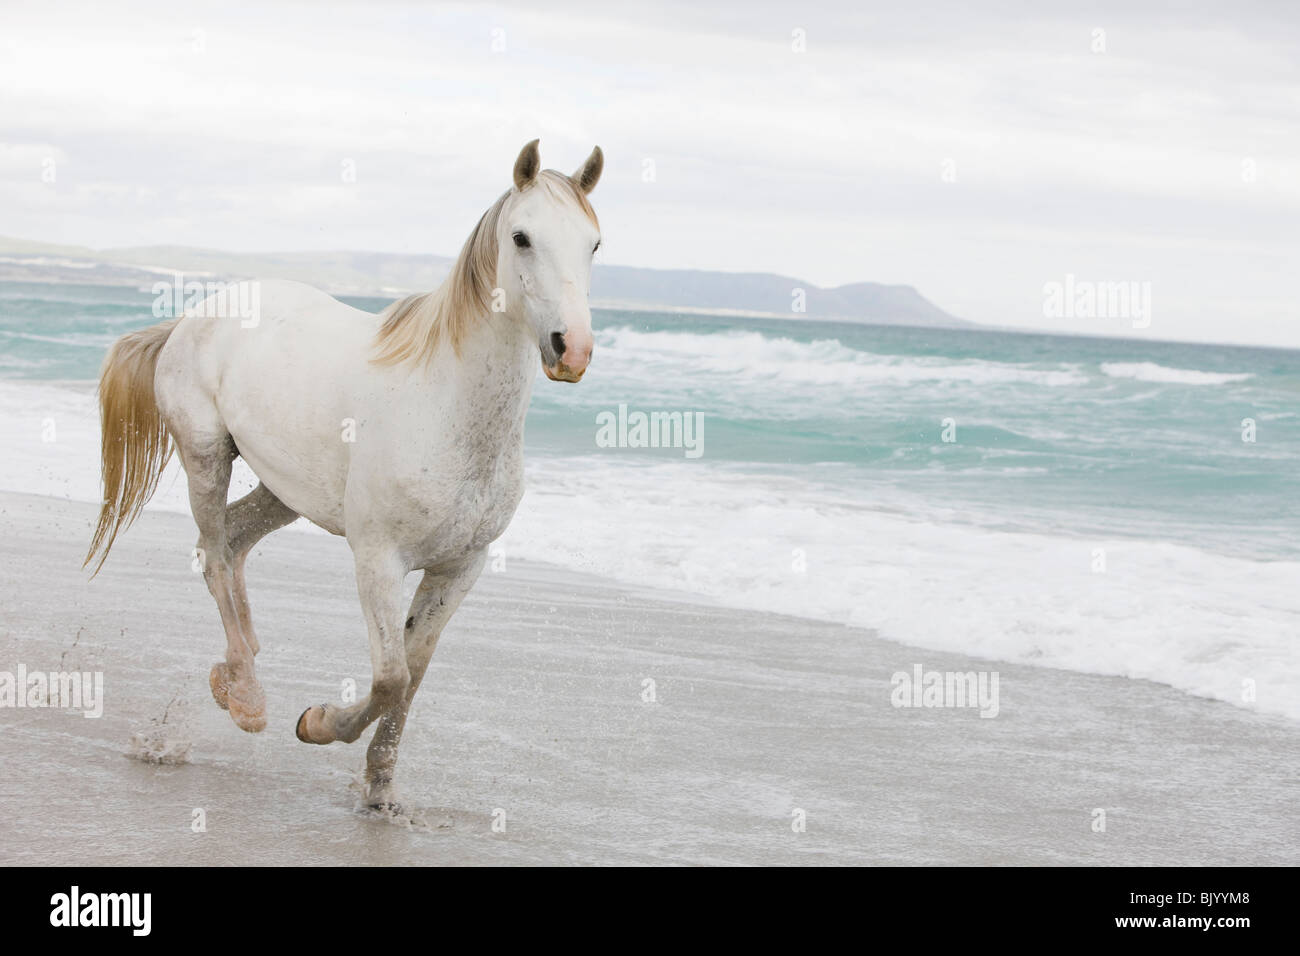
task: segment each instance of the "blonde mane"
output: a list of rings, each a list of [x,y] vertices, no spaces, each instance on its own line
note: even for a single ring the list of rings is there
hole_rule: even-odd
[[[384,365],[395,365],[411,359],[427,363],[445,340],[449,341],[458,358],[466,334],[472,323],[490,313],[499,248],[497,229],[501,213],[514,190],[503,194],[483,215],[465,243],[447,278],[436,290],[409,296],[394,303],[381,313],[383,321],[376,337],[376,354],[371,361]],[[595,213],[581,187],[570,177],[554,170],[542,170],[528,189],[541,185],[556,198],[576,203],[584,214],[598,226]]]

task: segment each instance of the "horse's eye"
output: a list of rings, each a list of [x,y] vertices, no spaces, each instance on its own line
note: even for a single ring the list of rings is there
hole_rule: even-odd
[[[520,231],[513,233],[512,238],[517,248],[530,248],[530,241],[527,235]]]
[[[593,248],[593,256],[599,249],[602,242],[598,239]]]

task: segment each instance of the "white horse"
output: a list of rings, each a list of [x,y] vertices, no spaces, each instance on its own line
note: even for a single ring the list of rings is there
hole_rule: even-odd
[[[378,316],[354,309],[308,286],[279,280],[206,301],[181,317],[125,336],[113,344],[100,381],[104,504],[86,563],[104,560],[118,532],[131,523],[155,489],[174,442],[185,470],[207,585],[219,608],[228,642],[224,661],[213,665],[209,681],[214,698],[242,730],[256,733],[266,727],[265,698],[253,668],[259,648],[245,590],[244,561],[257,540],[301,516],[347,540],[354,554],[357,585],[369,632],[373,679],[368,696],[351,706],[323,704],[306,709],[295,726],[298,738],[307,743],[353,742],[376,719],[380,722],[367,752],[366,793],[369,805],[390,808],[397,749],[408,710],[442,630],[480,574],[489,544],[505,530],[523,493],[523,428],[538,360],[551,380],[578,382],[594,347],[588,298],[592,257],[599,244],[598,221],[587,199],[604,167],[599,146],[572,177],[541,168],[536,139],[517,156],[512,187],[483,215],[439,289],[397,302]],[[261,482],[249,495],[227,505],[233,458],[242,457]],[[415,569],[424,574],[408,612],[400,606],[404,577]],[[235,315],[231,302],[260,302],[257,316]]]

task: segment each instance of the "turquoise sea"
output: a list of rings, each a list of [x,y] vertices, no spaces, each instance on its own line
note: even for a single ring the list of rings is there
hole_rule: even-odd
[[[502,554],[557,562],[623,580],[700,594],[726,604],[840,621],[921,647],[1150,679],[1236,704],[1300,716],[1300,351],[1105,338],[597,310],[594,364],[578,387],[537,382],[528,422],[530,492],[501,544]],[[0,283],[0,402],[10,456],[0,475],[4,487],[90,499],[97,497],[94,409],[89,390],[107,346],[121,333],[154,322],[150,291],[117,287]],[[596,442],[598,415],[626,410],[700,415],[704,427],[699,458],[679,448],[606,448]],[[577,513],[576,531],[563,543],[546,533],[547,521]],[[39,442],[40,423],[65,423],[66,441]],[[159,507],[184,507],[174,490],[160,495]],[[347,299],[376,312],[386,299]]]

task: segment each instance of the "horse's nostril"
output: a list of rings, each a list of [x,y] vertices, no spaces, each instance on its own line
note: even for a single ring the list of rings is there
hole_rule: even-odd
[[[563,356],[565,352],[565,345],[563,333],[557,332],[553,332],[550,337],[551,345],[557,359]]]

